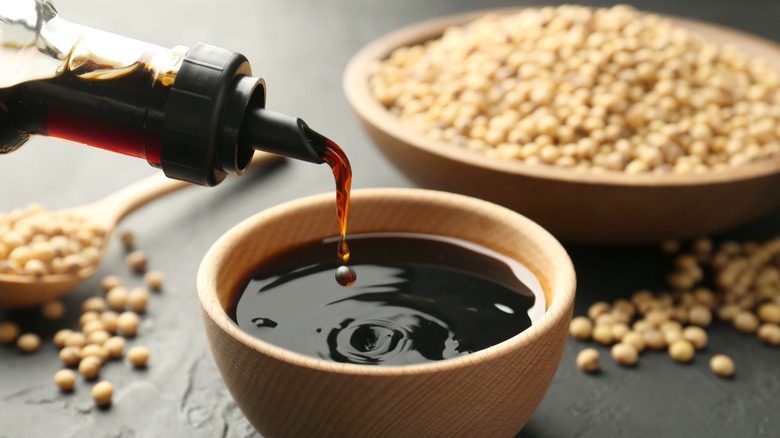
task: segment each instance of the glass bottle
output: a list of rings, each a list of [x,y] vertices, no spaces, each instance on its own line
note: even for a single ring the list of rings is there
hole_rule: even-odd
[[[144,159],[170,177],[208,186],[219,184],[228,173],[242,174],[256,149],[316,163],[323,163],[322,136],[313,131],[300,119],[265,110],[265,81],[252,75],[249,61],[239,53],[200,43],[187,47],[166,48],[68,22],[59,17],[50,0],[0,0],[0,154],[18,149],[33,135],[44,135],[72,141]]]

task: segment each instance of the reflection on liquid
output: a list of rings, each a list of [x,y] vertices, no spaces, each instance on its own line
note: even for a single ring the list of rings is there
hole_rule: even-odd
[[[454,239],[435,241],[436,236],[403,234],[354,235],[351,240],[355,257],[352,266],[358,273],[358,281],[349,289],[333,282],[333,273],[341,263],[331,252],[331,241],[301,248],[282,257],[283,262],[265,264],[238,298],[234,315],[239,326],[252,335],[287,349],[318,358],[347,363],[377,365],[400,365],[436,361],[473,353],[501,342],[522,331],[543,315],[545,305],[541,287],[525,267],[484,248],[459,246]]]

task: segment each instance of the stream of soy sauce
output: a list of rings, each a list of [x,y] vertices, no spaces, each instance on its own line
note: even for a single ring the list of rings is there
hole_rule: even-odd
[[[347,263],[350,258],[350,251],[346,239],[347,225],[348,221],[352,173],[349,161],[343,150],[335,143],[325,138],[324,143],[324,152],[322,158],[331,168],[336,184],[336,204],[337,218],[340,230],[340,237],[337,252],[343,263]],[[336,271],[335,276],[338,283],[343,286],[351,286],[357,279],[356,272],[350,266],[342,265]]]

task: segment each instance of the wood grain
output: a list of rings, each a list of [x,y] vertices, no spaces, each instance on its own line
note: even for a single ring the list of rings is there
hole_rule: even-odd
[[[526,331],[491,348],[464,357],[433,363],[395,367],[343,364],[302,356],[258,340],[239,329],[226,313],[234,292],[255,267],[290,247],[337,234],[334,199],[330,193],[287,203],[249,218],[224,235],[208,252],[199,269],[197,284],[207,335],[215,360],[229,390],[248,419],[263,436],[348,436],[352,437],[441,436],[513,436],[523,426],[542,399],[557,368],[565,343],[574,300],[575,280],[572,264],[563,247],[541,227],[506,208],[460,195],[416,189],[364,189],[353,193],[349,232],[396,231],[432,233],[469,240],[520,260],[538,276],[547,298],[548,310],[539,322]]]

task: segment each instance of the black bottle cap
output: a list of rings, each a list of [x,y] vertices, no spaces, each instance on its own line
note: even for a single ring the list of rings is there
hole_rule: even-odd
[[[252,148],[239,145],[239,134],[244,114],[248,107],[263,107],[265,103],[265,85],[263,80],[251,76],[251,68],[247,59],[241,54],[198,42],[188,50],[171,88],[163,119],[160,151],[161,167],[166,176],[202,185],[213,186],[222,181],[228,173],[244,173],[254,152]]]

